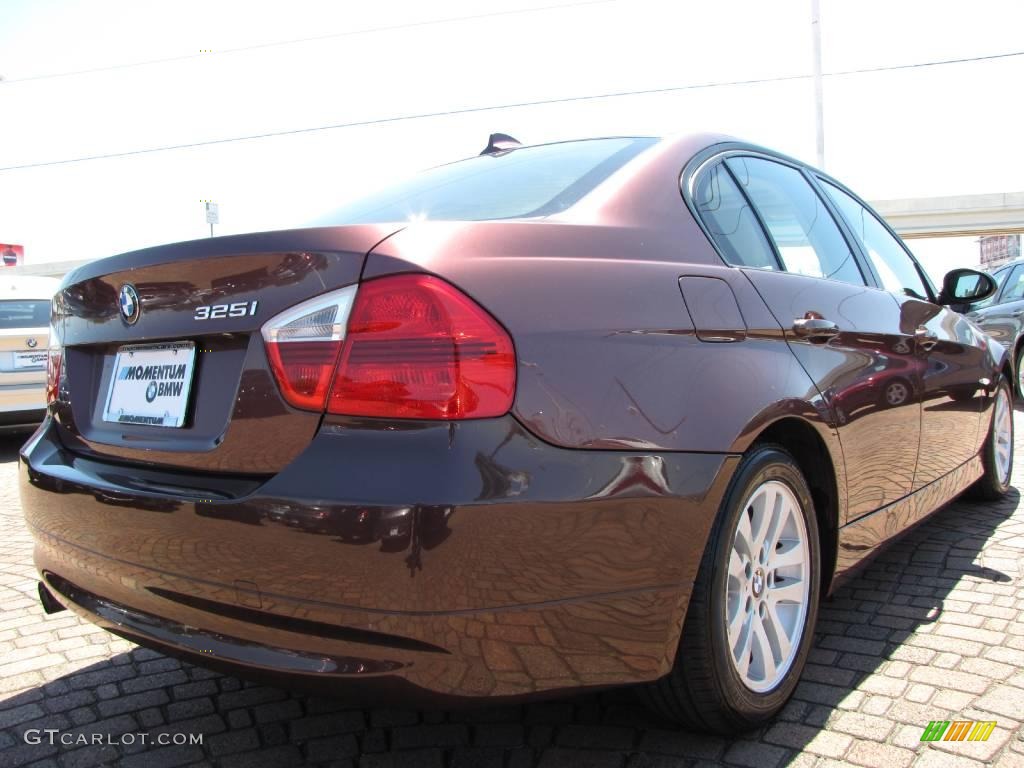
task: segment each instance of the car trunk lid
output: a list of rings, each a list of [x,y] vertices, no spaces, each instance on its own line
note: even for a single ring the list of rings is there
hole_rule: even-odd
[[[273,474],[295,457],[312,439],[321,414],[294,409],[282,399],[267,362],[259,327],[279,312],[326,291],[358,282],[367,252],[396,229],[392,226],[352,226],[297,230],[216,238],[157,247],[91,263],[68,276],[57,299],[57,332],[64,347],[64,370],[55,414],[68,447],[83,454],[182,469],[243,474]],[[167,418],[138,417],[156,409]]]

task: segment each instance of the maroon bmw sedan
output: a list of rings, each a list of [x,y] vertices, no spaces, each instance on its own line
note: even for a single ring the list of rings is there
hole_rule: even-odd
[[[21,451],[20,485],[47,612],[67,608],[137,643],[242,674],[314,686],[365,700],[380,696],[440,703],[549,696],[574,690],[640,683],[652,706],[683,725],[729,733],[773,717],[794,690],[812,643],[819,599],[879,547],[965,490],[993,500],[1010,487],[1013,431],[1007,355],[955,309],[990,295],[995,283],[984,273],[956,269],[938,291],[897,236],[864,202],[837,181],[791,158],[723,136],[668,139],[621,137],[526,146],[500,139],[477,157],[434,169],[334,212],[320,226],[159,246],[90,263],[67,276],[53,302],[47,420]]]

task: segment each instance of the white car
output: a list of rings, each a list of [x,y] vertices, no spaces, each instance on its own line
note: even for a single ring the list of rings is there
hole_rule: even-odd
[[[60,284],[56,278],[24,276],[7,276],[0,272],[0,432],[11,432],[34,429],[44,418],[46,406],[47,353],[48,348],[51,299]]]

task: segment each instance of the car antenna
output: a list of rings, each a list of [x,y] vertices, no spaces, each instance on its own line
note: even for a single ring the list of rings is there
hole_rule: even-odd
[[[521,142],[506,134],[502,133],[491,133],[487,146],[479,155],[497,155],[522,146]]]

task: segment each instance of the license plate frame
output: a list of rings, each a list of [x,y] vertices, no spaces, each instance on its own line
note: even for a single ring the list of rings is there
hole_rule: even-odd
[[[126,345],[118,348],[106,395],[102,417],[103,421],[126,425],[150,426],[168,428],[181,428],[185,426],[195,370],[196,346],[192,340],[160,343]]]

